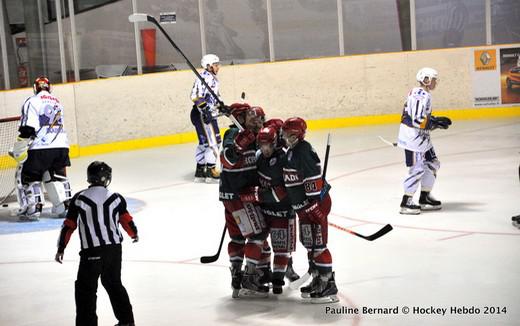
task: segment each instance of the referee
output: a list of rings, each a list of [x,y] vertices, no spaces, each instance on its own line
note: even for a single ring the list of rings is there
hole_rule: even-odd
[[[80,191],[71,199],[66,218],[63,223],[58,242],[58,249],[54,259],[62,264],[65,248],[74,230],[79,226],[79,232],[81,244],[80,261],[75,287],[76,321],[76,326],[97,326],[96,304],[98,279],[101,275],[101,283],[108,293],[114,313],[119,322],[116,326],[134,326],[134,319],[131,304],[126,290],[121,281],[122,242],[123,237],[117,223],[121,225],[134,242],[138,241],[137,229],[127,209],[126,201],[120,194],[110,192],[107,188],[111,181],[112,169],[104,162],[95,161],[88,166],[87,173],[88,189]]]

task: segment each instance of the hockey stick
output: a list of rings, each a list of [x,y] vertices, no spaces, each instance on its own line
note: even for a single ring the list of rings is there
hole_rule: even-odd
[[[315,270],[314,254],[316,243],[315,237],[316,237],[315,225],[313,223],[311,226],[312,237],[311,258],[309,262],[309,268],[307,272],[298,279],[290,283],[289,287],[294,290],[300,287],[309,279],[311,275],[313,270]],[[327,137],[327,143],[324,162],[324,166],[322,175],[322,179],[324,183],[324,187],[320,195],[321,200],[327,194],[330,189],[330,185],[325,181],[326,174],[328,166],[329,157],[330,149],[331,137],[330,132]]]
[[[221,250],[224,240],[227,228],[227,226],[225,225],[223,230],[219,246],[218,250],[216,254],[212,256],[203,256],[200,258],[200,262],[204,264],[208,263],[212,263],[218,260]]]
[[[156,26],[164,35],[177,52],[185,59],[185,61],[196,76],[206,88],[213,97],[219,104],[219,111],[223,113],[238,127],[240,131],[243,131],[244,129],[231,113],[228,108],[221,99],[220,99],[206,82],[200,75],[196,69],[183,52],[176,44],[162,27],[153,16],[147,14],[139,13],[130,14],[128,18],[131,23],[144,22],[150,22],[156,25]]]
[[[349,229],[342,227],[331,222],[328,222],[328,224],[338,229],[359,237],[369,241],[372,241],[377,239],[391,231],[393,228],[390,224],[386,224],[383,228],[371,235],[367,236],[358,233]]]
[[[386,144],[391,146],[393,147],[397,147],[397,142],[391,142],[387,140],[381,136],[378,136],[379,139]]]

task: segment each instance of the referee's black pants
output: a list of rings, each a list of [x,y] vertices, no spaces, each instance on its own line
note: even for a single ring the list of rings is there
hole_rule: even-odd
[[[76,314],[76,326],[97,326],[96,306],[98,280],[101,275],[101,283],[108,293],[115,316],[120,323],[133,323],[134,319],[131,304],[126,290],[122,284],[121,277],[122,248],[120,244],[115,245],[108,245],[86,249],[80,251],[80,261],[75,288]]]

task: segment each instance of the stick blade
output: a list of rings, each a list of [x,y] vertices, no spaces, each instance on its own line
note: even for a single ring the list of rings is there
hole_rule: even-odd
[[[128,20],[129,18],[129,22],[133,23],[140,22],[144,22],[148,21],[148,16],[147,14],[139,13],[136,13],[129,15]]]
[[[212,263],[218,260],[219,255],[216,255],[212,256],[204,256],[200,258],[200,262],[203,264]]]
[[[376,240],[377,239],[384,235],[393,230],[393,229],[392,225],[388,224],[381,229],[377,232],[369,236],[365,236],[364,238],[370,241]]]

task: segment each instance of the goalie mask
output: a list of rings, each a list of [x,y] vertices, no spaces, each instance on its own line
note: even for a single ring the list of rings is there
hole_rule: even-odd
[[[48,78],[44,76],[39,76],[41,77],[36,78],[33,84],[33,90],[35,95],[42,91],[43,90],[50,92],[50,86],[51,84]]]
[[[106,187],[110,184],[112,176],[112,171],[111,167],[104,162],[98,161],[94,161],[88,166],[87,171],[87,182],[93,185],[101,186]]]

